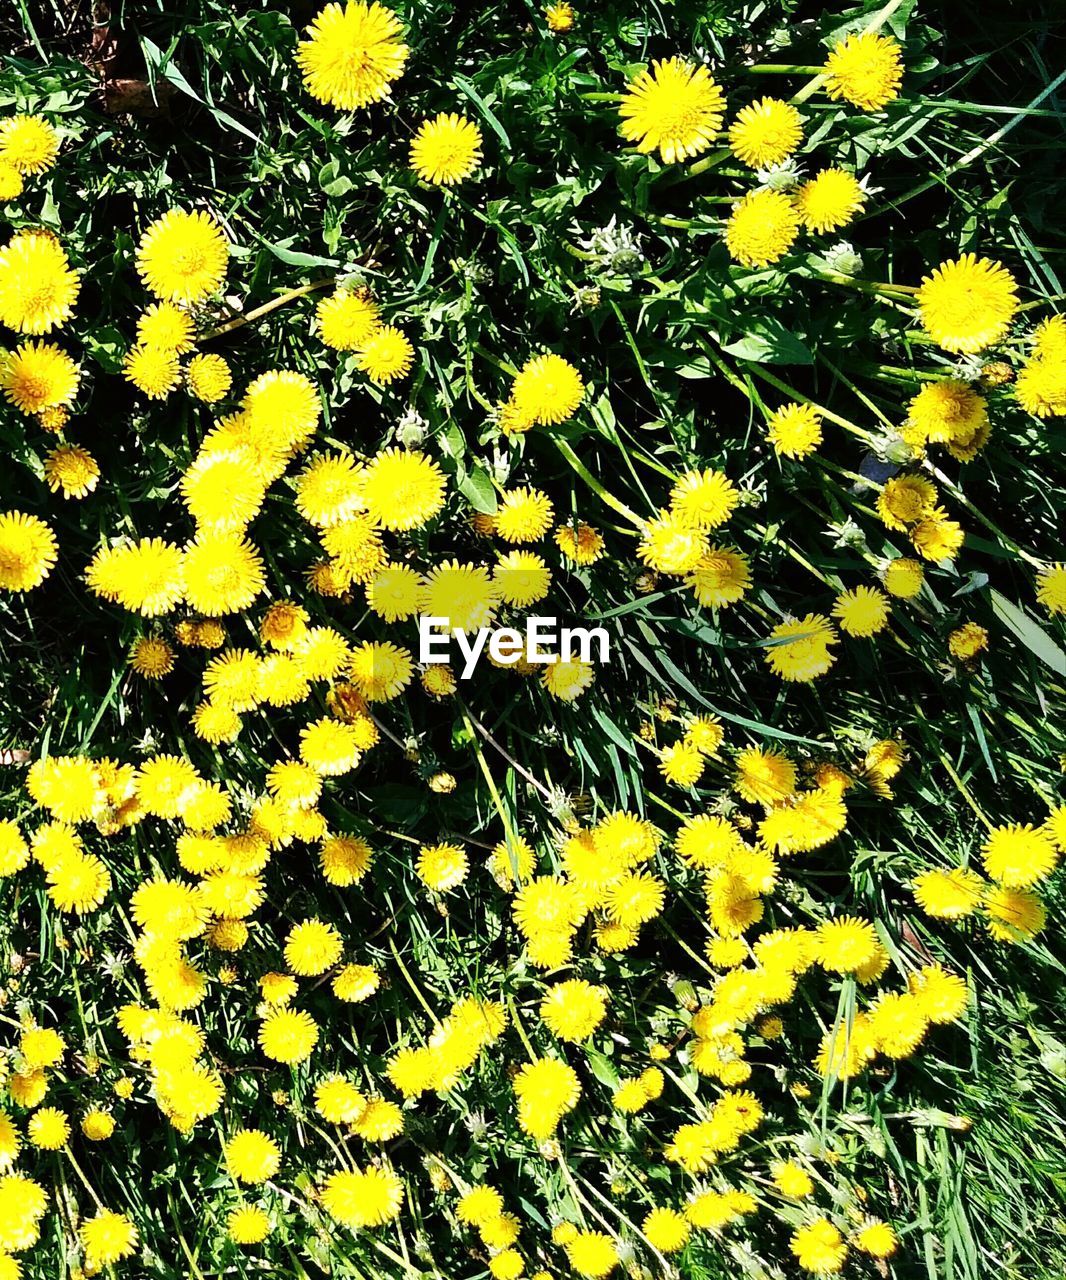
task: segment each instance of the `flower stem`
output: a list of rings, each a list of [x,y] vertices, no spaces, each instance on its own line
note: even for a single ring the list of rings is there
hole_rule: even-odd
[[[816,75],[821,73],[823,67],[797,64],[768,64],[753,65],[745,70],[750,74],[787,74]]]
[[[829,271],[814,272],[814,278],[826,282],[852,288],[862,292],[913,295],[918,292],[918,286],[874,281],[861,280],[855,277]]]
[[[334,285],[339,276],[331,276],[295,288],[260,306],[236,318],[209,331],[198,339],[198,345],[224,335],[255,321],[297,299],[310,293]]]
[[[727,148],[720,148],[710,153],[694,164],[685,172],[684,176],[689,178],[698,176],[731,157],[731,151]]]

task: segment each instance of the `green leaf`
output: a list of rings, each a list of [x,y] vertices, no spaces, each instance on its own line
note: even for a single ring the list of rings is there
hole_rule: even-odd
[[[205,107],[216,121],[224,127],[239,132],[254,142],[261,142],[260,137],[226,112],[214,106],[200,95],[189,82],[177,66],[149,38],[141,37],[141,46],[149,67],[180,91]]]
[[[752,331],[741,338],[729,343],[721,344],[721,350],[730,355],[757,363],[792,364],[813,364],[813,353],[794,333],[774,318],[762,318],[754,325]]]
[[[477,465],[458,482],[458,488],[479,513],[491,515],[496,513],[498,504],[495,487],[489,474],[481,465]]]
[[[511,151],[511,142],[505,129],[469,80],[458,74],[454,74],[453,81],[457,88],[475,105],[486,122],[498,136],[508,150]]]
[[[998,591],[993,589],[990,594],[993,610],[1000,619],[1035,656],[1059,676],[1066,676],[1066,654],[1044,630],[1025,612],[1007,599]]]
[[[288,249],[282,244],[265,241],[261,242],[267,250],[286,265],[311,267],[316,266],[336,269],[341,265],[338,260]]]

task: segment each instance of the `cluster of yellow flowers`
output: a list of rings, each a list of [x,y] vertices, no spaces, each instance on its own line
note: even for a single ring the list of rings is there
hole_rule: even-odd
[[[330,835],[314,809],[318,777],[299,763],[278,764],[268,774],[268,789],[230,835],[218,831],[236,820],[237,798],[177,756],[156,756],[137,767],[76,756],[44,758],[31,768],[27,789],[49,817],[27,843],[13,822],[3,826],[1,871],[7,876],[39,863],[57,910],[82,913],[98,909],[111,885],[102,860],[86,851],[76,827],[89,823],[108,836],[145,821],[180,824],[174,850],[185,879],[157,873],[133,890],[127,911],[139,930],[133,953],[151,1003],[127,1004],[117,1015],[133,1064],[145,1068],[156,1105],[184,1133],[223,1106],[227,1088],[192,1014],[208,997],[210,974],[187,953],[198,944],[224,956],[245,948],[251,918],[265,901],[264,871],[274,851],[296,841],[318,841],[323,876],[338,887],[356,885],[371,867],[371,849],[360,837]],[[710,934],[707,959],[723,973],[708,1002],[693,1011],[688,1057],[698,1074],[716,1079],[725,1090],[700,1119],[679,1128],[664,1155],[692,1175],[703,1175],[761,1124],[764,1110],[754,1094],[736,1089],[751,1077],[742,1033],[752,1025],[761,1042],[780,1036],[782,1023],[768,1012],[792,1001],[800,978],[812,965],[871,984],[883,975],[890,959],[870,923],[846,917],[763,933],[751,946],[743,936],[758,923],[779,876],[777,857],[817,849],[844,831],[843,796],[856,779],[827,764],[816,768],[813,789],[800,790],[795,765],[781,753],[748,748],[736,755],[733,788],[742,801],[762,807],[758,844],[747,844],[740,824],[707,812],[686,819],[673,841],[682,865],[704,878]],[[515,892],[514,916],[534,965],[555,970],[572,956],[578,927],[589,912],[600,917],[593,934],[601,952],[616,953],[635,945],[640,927],[663,910],[667,883],[648,869],[659,855],[661,835],[648,821],[621,810],[559,837],[560,876],[538,876],[534,849],[523,839],[501,841],[487,863],[497,881]],[[258,980],[259,1045],[266,1059],[293,1066],[309,1061],[320,1038],[319,1025],[294,1004],[304,981],[329,976],[336,999],[355,1003],[373,996],[381,980],[373,966],[343,962],[344,940],[334,926],[317,918],[293,924],[283,946],[285,970],[266,970]],[[880,993],[868,1009],[827,1031],[817,1067],[845,1079],[880,1054],[896,1059],[913,1053],[931,1025],[959,1018],[967,1000],[965,984],[935,964],[913,973],[906,993]],[[500,1003],[464,997],[420,1047],[400,1047],[386,1065],[385,1077],[404,1099],[452,1089],[508,1023]],[[557,1128],[583,1097],[578,1074],[562,1056],[535,1056],[513,1076],[518,1125],[550,1156]],[[33,1026],[21,1036],[19,1072],[7,1082],[13,1101],[34,1110],[26,1132],[33,1145],[49,1150],[66,1142],[70,1123],[61,1109],[39,1107],[67,1046],[57,1031]],[[323,1207],[341,1224],[363,1228],[381,1225],[401,1212],[402,1182],[386,1164],[328,1174],[320,1190]],[[386,1143],[404,1130],[404,1112],[394,1101],[366,1094],[348,1077],[327,1073],[314,1086],[315,1107],[324,1120],[371,1144]],[[757,1209],[750,1192],[700,1187],[684,1207],[651,1209],[640,1230],[652,1247],[666,1254],[682,1248],[693,1230],[722,1227]],[[547,987],[539,1008],[544,1027],[561,1044],[584,1045],[607,1017],[609,991],[572,977]],[[494,1277],[518,1277],[526,1265],[516,1245],[519,1225],[491,1187],[464,1191],[457,1216],[480,1230]],[[260,1130],[236,1129],[224,1142],[222,1160],[237,1183],[253,1187],[274,1178],[282,1164],[279,1144]],[[552,1236],[579,1275],[604,1276],[621,1262],[612,1237],[560,1222]],[[110,1212],[84,1226],[86,1255],[117,1260],[136,1245],[134,1224]],[[614,1088],[612,1104],[622,1114],[638,1114],[661,1097],[665,1073],[652,1065]],[[903,760],[899,744],[887,740],[869,751],[856,772],[876,790],[885,790]],[[230,1235],[243,1246],[261,1242],[271,1227],[263,1206],[243,1202],[230,1212]],[[1031,866],[1024,850],[992,841],[985,855],[989,871],[1016,885]],[[440,866],[466,856],[457,846],[439,846],[419,854],[418,874],[440,890]],[[895,1237],[885,1224],[866,1222],[854,1237],[856,1247],[881,1257],[895,1250]],[[31,1243],[42,1209],[31,1199],[1,1215]],[[773,1174],[782,1194],[795,1199],[811,1193],[805,1175],[778,1163]],[[96,1108],[84,1114],[81,1129],[95,1142],[114,1132],[114,1117]],[[686,731],[707,750],[723,741],[717,724],[694,720]],[[816,1247],[809,1224],[793,1236],[798,1257]],[[18,1133],[7,1120],[7,1144],[17,1154]],[[217,980],[227,985],[235,976],[223,965]],[[653,1060],[672,1056],[653,1045]]]
[[[1033,888],[1053,874],[1066,847],[1066,805],[1053,809],[1041,825],[1017,824],[991,826],[981,850],[981,861],[991,883],[972,867],[933,868],[920,874],[914,884],[915,897],[922,909],[931,917],[961,922],[983,911],[989,933],[999,941],[1016,942],[1033,938],[1043,929],[1048,911]]]
[[[49,907],[73,924],[113,902],[128,932],[133,998],[113,1014],[130,1070],[112,1083],[118,1111],[139,1090],[183,1139],[211,1142],[234,1185],[226,1226],[236,1246],[261,1245],[290,1208],[362,1232],[396,1220],[413,1194],[386,1144],[413,1131],[412,1113],[469,1086],[512,1030],[526,1054],[508,1073],[510,1116],[522,1159],[558,1160],[571,1125],[648,1121],[646,1156],[658,1197],[632,1232],[662,1258],[770,1208],[803,1204],[788,1241],[800,1271],[832,1277],[853,1252],[882,1263],[898,1250],[897,1234],[791,1138],[769,1133],[774,1114],[752,1086],[753,1052],[781,1039],[818,981],[841,990],[812,1065],[826,1086],[911,1057],[932,1033],[966,1014],[967,982],[934,961],[907,970],[878,922],[787,898],[787,860],[822,851],[847,834],[850,804],[889,800],[906,752],[895,736],[865,743],[851,763],[732,742],[717,715],[664,712],[669,742],[648,722],[637,739],[688,806],[708,771],[724,774],[717,803],[671,813],[668,832],[600,792],[596,822],[559,810],[557,828],[525,834],[488,779],[505,834],[474,866],[471,839],[448,831],[390,858],[390,870],[446,921],[460,885],[493,893],[522,943],[514,974],[537,999],[523,1011],[507,986],[450,994],[439,1018],[395,953],[430,1022],[392,1027],[376,1079],[354,1040],[351,1071],[321,1068],[334,1028],[319,1010],[368,1013],[391,975],[369,961],[367,940],[320,914],[291,917],[269,880],[312,861],[331,896],[384,882],[386,831],[368,832],[344,809],[345,785],[371,751],[407,748],[387,719],[418,692],[462,706],[451,667],[416,663],[407,636],[420,615],[463,635],[511,619],[610,558],[601,529],[557,512],[558,496],[497,470],[493,513],[465,511],[429,445],[317,446],[324,394],[305,372],[272,367],[236,389],[227,360],[198,347],[226,334],[217,305],[231,258],[226,227],[208,211],[173,208],[147,226],[136,247],[136,269],[148,295],[122,374],[150,402],[182,388],[218,411],[174,487],[193,534],[109,539],[80,570],[91,595],[132,615],[131,671],[158,682],[203,650],[190,725],[215,773],[153,737],[138,761],[44,753],[25,778],[35,826],[0,820],[0,877],[38,877]],[[671,578],[716,619],[739,603],[759,620],[760,663],[787,685],[825,677],[842,647],[889,632],[896,604],[920,598],[927,568],[954,562],[965,545],[929,451],[970,463],[990,439],[990,392],[1013,375],[989,364],[924,376],[887,437],[906,467],[867,487],[875,517],[914,553],[871,560],[871,582],[829,585],[833,600],[797,619],[753,603],[753,559],[716,532],[758,501],[748,474],[686,464],[644,519],[625,509],[639,591]],[[726,119],[726,97],[707,67],[674,56],[638,73],[620,98],[621,138],[667,165],[732,158],[759,177],[721,226],[734,270],[779,264],[801,235],[838,231],[866,208],[868,186],[842,167],[787,178],[806,126],[799,105],[764,96]],[[0,358],[0,390],[16,410],[52,433],[66,430],[82,379],[76,360],[46,336],[73,316],[81,280],[58,236],[33,226],[15,231],[0,252],[0,322],[21,340]],[[961,922],[980,915],[997,942],[1031,940],[1047,918],[1038,890],[1066,848],[1066,805],[1038,825],[989,825],[980,865],[922,870],[910,888],[928,917]],[[3,1086],[23,1123],[0,1111],[0,1280],[18,1279],[17,1254],[38,1242],[50,1195],[13,1167],[23,1145],[59,1152],[72,1136],[71,1115],[45,1097],[70,1092],[63,1065],[74,1036],[25,1017]],[[401,20],[382,4],[349,0],[321,10],[295,53],[306,90],[318,101],[351,112],[387,99],[410,57]],[[544,1239],[520,1244],[522,1224],[489,1181],[470,1181],[428,1150],[432,1189],[456,1193],[454,1219],[477,1232],[494,1280],[518,1280],[551,1243],[577,1275],[600,1280],[629,1262],[622,1237],[590,1226],[562,1195]],[[649,1039],[618,1035],[611,1062],[596,1049],[624,992],[597,977],[635,952],[672,900],[693,890],[704,951],[676,939],[705,975]],[[1015,281],[1003,265],[966,253],[892,295],[909,298],[924,339],[953,357],[974,358],[1007,339],[1019,308]],[[284,1134],[244,1126],[240,1075],[210,1041],[203,1010],[215,999],[228,1017],[253,1019],[258,1071],[285,1068],[336,1158],[326,1169],[291,1168]],[[595,362],[534,349],[486,408],[493,437],[517,468],[532,431],[558,441],[587,400]],[[315,308],[311,329],[379,389],[412,373],[416,347],[365,283],[339,276]],[[873,30],[847,36],[830,51],[818,81],[829,100],[874,113],[896,99],[904,73],[898,42]],[[445,111],[416,126],[407,162],[422,182],[448,189],[478,173],[486,143],[477,124]],[[1016,401],[1037,418],[1066,414],[1066,321],[1056,315],[1035,328],[1014,386]],[[14,510],[0,515],[0,590],[36,589],[58,563],[59,543],[46,520]],[[54,163],[60,141],[46,120],[20,115],[0,123],[0,201]],[[766,438],[786,467],[816,453],[828,418],[816,404],[791,400],[766,410]],[[125,1214],[101,1207],[77,1228],[87,1274],[135,1254],[139,1229]],[[82,499],[96,488],[101,469],[86,449],[64,442],[43,463],[51,492]],[[595,684],[590,661],[560,656],[540,667],[540,686],[559,703],[574,703]],[[251,534],[253,521],[276,502],[314,558],[304,569]],[[245,718],[260,710],[266,731],[281,708],[299,708],[290,745],[279,734],[254,762],[237,747]],[[402,641],[360,639],[311,615],[358,602]],[[431,536],[449,514],[484,555],[435,558]],[[1039,568],[1035,596],[1051,613],[1066,613],[1066,564]],[[988,647],[988,631],[967,621],[947,637],[949,655],[969,665]],[[87,1142],[108,1142],[119,1123],[109,1107],[90,1105],[75,1122]],[[137,834],[148,869],[94,850]],[[577,21],[570,4],[550,4],[543,20],[559,36]],[[657,1134],[650,1124],[668,1104],[688,1118]],[[438,772],[429,786],[446,795],[456,781]],[[789,1087],[799,1100],[812,1092],[798,1074]],[[523,657],[511,665],[524,678],[538,669]],[[341,1144],[367,1144],[358,1165]],[[271,1095],[284,1117],[288,1090]]]

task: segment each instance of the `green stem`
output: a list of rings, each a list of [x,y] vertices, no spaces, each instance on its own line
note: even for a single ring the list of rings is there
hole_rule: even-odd
[[[558,450],[576,473],[603,502],[628,520],[639,530],[643,529],[645,522],[627,506],[608,492],[600,482],[585,466],[578,457],[569,442],[556,436],[554,442]]]
[[[926,461],[924,467],[951,494],[953,498],[991,532],[997,537],[1002,545],[1020,558],[1035,567],[1041,567],[1044,562],[1026,551],[985,515],[968,499],[949,477],[931,462]]]
[[[760,365],[752,362],[745,362],[750,372],[763,379],[794,400],[811,405],[826,419],[833,422],[851,432],[868,443],[874,439],[873,434],[814,401],[778,378]]]
[[[291,302],[312,292],[335,285],[338,275],[326,278],[300,286],[285,293],[265,304],[207,332],[196,341],[198,345],[229,333],[281,308]]]
[[[828,271],[820,271],[812,273],[814,278],[827,283],[835,284],[862,292],[878,294],[899,294],[912,295],[917,293],[919,287],[888,282],[867,281],[839,273]]]
[[[698,176],[731,157],[731,151],[727,148],[720,148],[708,154],[685,171],[684,176],[689,178]]]
[[[794,64],[760,64],[746,68],[748,74],[787,74],[818,75],[823,71],[821,66]]]
[[[426,999],[421,990],[415,982],[400,955],[394,939],[390,936],[389,943],[393,956],[405,979],[421,1005],[428,1015],[435,1026],[440,1026],[440,1020]]]

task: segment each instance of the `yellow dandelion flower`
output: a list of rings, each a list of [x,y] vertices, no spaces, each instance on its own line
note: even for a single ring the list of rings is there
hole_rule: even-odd
[[[139,1239],[137,1227],[123,1214],[107,1210],[100,1207],[94,1217],[82,1220],[78,1233],[85,1252],[86,1262],[93,1270],[100,1270],[131,1255],[135,1249]]]
[[[526,607],[544,598],[548,593],[551,581],[551,572],[543,559],[535,553],[515,550],[499,557],[493,571],[493,581],[503,602],[521,608]]]
[[[381,986],[381,976],[372,966],[364,965],[350,964],[342,967],[333,978],[331,985],[334,995],[340,1000],[351,1003],[360,1003],[371,997]]]
[[[989,918],[988,927],[993,937],[1000,941],[1014,943],[1029,940],[1041,932],[1046,922],[1047,912],[1045,906],[1037,895],[1029,890],[1012,888],[1005,886],[997,886],[986,891],[983,904]]]
[[[664,163],[675,163],[699,154],[710,146],[724,121],[725,95],[706,67],[675,58],[653,62],[651,68],[642,70],[628,85],[619,109],[621,137],[636,144],[641,155],[656,151]]]
[[[734,261],[749,267],[765,267],[777,261],[787,253],[798,233],[799,217],[791,200],[781,193],[766,189],[760,189],[749,193],[737,202],[725,226],[725,242],[730,255]]]
[[[709,547],[705,531],[672,510],[645,523],[637,550],[637,558],[657,572],[673,575],[688,575],[695,571],[708,553]]]
[[[923,326],[937,345],[950,352],[974,353],[997,342],[1006,334],[1017,307],[1016,284],[1012,276],[1001,264],[965,253],[958,259],[944,262],[922,280],[916,297]]]
[[[379,1098],[368,1099],[365,1109],[352,1122],[352,1133],[368,1142],[382,1143],[390,1140],[404,1130],[404,1123],[402,1111],[395,1103]]]
[[[971,442],[988,424],[986,400],[968,384],[956,379],[944,379],[925,384],[908,405],[908,440],[915,431],[922,440],[936,443]]]
[[[595,678],[595,670],[591,663],[578,659],[564,660],[557,657],[544,665],[541,675],[542,685],[552,697],[564,702],[573,702],[591,686]]]
[[[193,357],[186,366],[185,375],[189,391],[197,399],[204,403],[215,404],[229,392],[232,382],[232,376],[230,368],[224,358],[216,354],[201,354]]]
[[[598,1231],[576,1231],[563,1243],[570,1266],[578,1275],[595,1280],[602,1280],[618,1267],[621,1261],[617,1248],[609,1236]]]
[[[107,1141],[113,1134],[116,1127],[115,1119],[110,1113],[94,1108],[85,1113],[80,1125],[82,1133],[89,1141],[96,1142]]]
[[[890,604],[885,594],[876,588],[860,586],[839,594],[832,611],[843,633],[855,637],[869,637],[879,633],[887,626],[890,612]]]
[[[437,892],[447,892],[457,887],[466,877],[469,867],[467,855],[461,847],[449,842],[430,846],[423,845],[420,849],[417,861],[417,871],[419,876],[427,886]]]
[[[1052,840],[1044,830],[1028,825],[1011,824],[992,828],[982,847],[982,861],[988,875],[1006,888],[1027,888],[1050,875],[1057,865],[1058,853]]]
[[[231,1240],[239,1246],[249,1246],[259,1244],[269,1235],[271,1227],[270,1220],[266,1212],[258,1206],[242,1204],[232,1210],[226,1219],[227,1231]]]
[[[390,642],[366,642],[353,650],[349,670],[352,680],[364,698],[370,701],[387,701],[397,696],[409,684],[413,674],[413,666],[409,653]]]
[[[453,672],[446,664],[436,664],[427,668],[420,677],[420,682],[427,693],[434,698],[439,699],[452,696],[457,691],[458,685]]]
[[[823,1277],[837,1274],[842,1270],[848,1253],[847,1245],[839,1229],[824,1217],[820,1217],[811,1222],[797,1227],[790,1237],[789,1248],[801,1269],[814,1275]]]
[[[562,1117],[576,1106],[581,1094],[581,1088],[575,1071],[567,1064],[554,1058],[537,1058],[520,1068],[513,1080],[513,1087],[517,1103],[519,1124],[522,1130],[538,1141],[543,1141],[554,1133]]]
[[[877,1051],[890,1058],[899,1059],[910,1057],[922,1042],[928,1030],[929,1021],[919,998],[908,991],[901,993],[882,993],[871,1006],[869,1014],[869,1031]]]
[[[554,534],[555,542],[563,556],[579,565],[586,566],[596,562],[602,556],[604,549],[604,540],[597,530],[588,524],[578,522],[576,525],[567,524],[559,525]]]
[[[316,1022],[306,1012],[293,1010],[283,1007],[275,1007],[262,1022],[258,1035],[259,1046],[267,1057],[284,1064],[293,1064],[303,1061],[310,1056],[318,1040],[319,1032]]]
[[[403,1202],[404,1186],[400,1178],[388,1168],[370,1167],[363,1171],[342,1171],[329,1175],[321,1189],[321,1203],[329,1215],[343,1225],[353,1228],[370,1228],[382,1225],[398,1216]]]
[[[807,230],[817,233],[833,232],[846,225],[864,207],[866,196],[858,180],[850,172],[837,168],[829,168],[821,171],[808,181],[801,184],[793,195],[800,221]]]
[[[799,112],[790,104],[774,98],[766,97],[741,109],[728,132],[729,147],[733,154],[747,166],[754,169],[770,168],[780,163],[794,152],[803,140],[802,122]]]
[[[144,636],[138,639],[135,643],[129,659],[129,665],[136,673],[150,679],[158,679],[170,673],[175,666],[175,654],[170,645],[161,637]]]
[[[18,1252],[30,1248],[38,1239],[40,1231],[40,1222],[48,1208],[49,1196],[37,1183],[22,1174],[11,1173],[0,1177],[0,1250]]]
[[[876,1259],[888,1259],[898,1250],[899,1242],[896,1233],[889,1224],[875,1220],[870,1220],[853,1236],[853,1243],[858,1250]]]
[[[924,1016],[932,1023],[941,1024],[953,1022],[959,1019],[965,1011],[968,1001],[968,991],[966,983],[960,976],[951,973],[938,964],[934,963],[923,967],[908,977],[908,989],[919,1001]]]
[[[40,585],[49,574],[57,559],[57,541],[50,526],[35,516],[16,511],[0,513],[0,590],[19,592],[30,590]]]
[[[408,373],[414,361],[414,349],[410,341],[400,329],[392,325],[382,324],[375,328],[359,351],[356,360],[356,366],[368,376],[376,385],[384,386]]]
[[[53,126],[42,117],[22,114],[7,118],[0,122],[0,161],[19,173],[32,175],[47,171],[54,165],[59,148],[59,139]]]
[[[136,330],[137,345],[156,348],[177,353],[185,353],[193,347],[194,327],[191,315],[171,302],[161,302],[151,306],[138,318]]]
[[[181,373],[177,353],[162,348],[145,346],[135,346],[127,354],[123,362],[123,377],[150,399],[163,399],[179,385]]]
[[[486,1185],[478,1185],[471,1188],[461,1196],[456,1207],[456,1215],[461,1223],[479,1228],[503,1214],[504,1202],[502,1197],[496,1189]]]
[[[200,529],[221,532],[240,530],[249,523],[261,508],[266,492],[266,486],[257,468],[253,450],[239,446],[231,451],[214,451],[199,455],[187,469],[180,482],[182,501]]]
[[[17,825],[9,820],[0,820],[0,876],[7,877],[15,874],[28,864],[30,856],[29,848]]]
[[[880,576],[889,595],[902,599],[912,599],[920,593],[924,580],[924,571],[920,562],[906,557],[900,557],[890,561],[885,566]]]
[[[0,203],[5,203],[18,198],[23,192],[25,183],[22,174],[7,161],[0,157]]]
[[[432,119],[424,121],[417,130],[410,146],[410,166],[422,180],[433,185],[454,185],[472,174],[481,160],[482,138],[479,128],[466,118],[455,113],[441,113]]]
[[[675,785],[689,787],[696,785],[703,773],[705,765],[704,756],[696,746],[684,739],[664,748],[660,753],[658,767],[664,778]]]
[[[686,585],[691,588],[699,604],[704,607],[725,608],[742,599],[751,584],[750,566],[746,557],[734,548],[717,546],[709,546],[706,553],[686,580]]]
[[[184,550],[184,597],[191,609],[209,616],[220,616],[241,611],[250,606],[266,585],[262,556],[250,541],[239,532],[202,531]]]
[[[505,491],[501,496],[495,519],[495,533],[505,541],[515,543],[531,542],[542,538],[551,526],[553,517],[553,508],[550,499],[540,490],[528,487]]]
[[[822,441],[822,417],[812,405],[789,402],[774,412],[767,424],[768,438],[777,455],[801,459],[813,452]]]
[[[69,1120],[63,1111],[53,1107],[48,1107],[37,1110],[30,1119],[27,1126],[27,1136],[29,1143],[40,1150],[53,1151],[58,1150],[65,1146],[70,1134]]]
[[[307,613],[303,608],[287,600],[280,600],[271,605],[264,614],[259,626],[259,634],[262,641],[273,649],[288,651],[293,650],[306,633]]]
[[[898,96],[902,75],[901,48],[896,39],[872,32],[849,34],[832,48],[823,67],[823,82],[826,93],[833,101],[842,98],[865,111],[877,111]]]
[[[829,620],[820,614],[808,614],[802,619],[787,620],[774,627],[768,640],[765,657],[767,664],[776,675],[789,682],[807,682],[825,674],[836,660],[829,647],[837,642],[837,636]]]
[[[645,1216],[641,1228],[642,1233],[651,1245],[662,1253],[674,1253],[683,1248],[691,1234],[691,1226],[682,1214],[669,1208],[659,1207],[652,1210]]]
[[[14,351],[0,355],[0,388],[8,401],[24,414],[36,414],[72,403],[77,392],[80,374],[77,366],[69,356],[54,344],[41,342],[28,342],[20,345]]]
[[[82,499],[96,488],[100,475],[99,466],[91,454],[86,450],[74,445],[63,445],[49,451],[44,462],[45,479],[51,492],[62,492],[64,498]]]
[[[511,400],[519,417],[530,424],[550,425],[563,422],[571,418],[585,396],[585,385],[577,369],[562,357],[552,354],[545,354],[528,359],[516,376],[511,393]]]
[[[587,1040],[605,1018],[607,1000],[605,991],[578,978],[556,984],[547,991],[540,1004],[540,1016],[553,1034],[561,1039],[575,1043]]]
[[[1039,603],[1053,615],[1066,612],[1066,564],[1051,564],[1043,567],[1038,571],[1036,597]]]
[[[1014,389],[1015,396],[1025,411],[1041,418],[1066,415],[1066,355],[1061,354],[1050,357],[1035,358],[1025,363],[1019,372]]]
[[[446,619],[448,630],[474,631],[491,625],[499,599],[499,592],[487,569],[480,566],[461,564],[456,561],[446,561],[430,572],[424,580],[420,600],[420,611],[428,616]]]
[[[0,322],[15,331],[35,335],[43,334],[60,325],[72,314],[80,288],[78,276],[70,267],[66,254],[56,238],[46,232],[28,230],[15,233],[0,253]]]
[[[136,255],[138,272],[146,288],[156,297],[167,302],[193,303],[200,302],[217,291],[225,275],[229,251],[223,232],[215,220],[207,213],[170,210],[147,228],[139,242]]]
[[[380,326],[380,308],[366,290],[340,288],[330,296],[321,300],[316,307],[316,322],[323,342],[333,349],[343,351],[361,350]]]
[[[985,883],[978,874],[966,868],[960,867],[947,870],[932,869],[919,874],[913,882],[913,890],[916,900],[923,911],[933,917],[947,919],[962,919],[972,914],[979,907]]]
[[[734,788],[743,799],[770,807],[790,798],[795,792],[797,779],[796,766],[779,751],[749,747],[740,752],[736,758]]]
[[[270,453],[301,449],[314,434],[321,412],[321,404],[317,387],[305,375],[288,370],[270,370],[260,375],[249,384],[242,401],[250,442]]]
[[[909,532],[910,539],[915,548],[923,558],[936,563],[954,559],[963,544],[965,537],[964,532],[957,522],[951,520],[942,508],[936,506],[930,513],[916,524]]]
[[[317,919],[309,919],[294,925],[287,938],[284,949],[285,960],[291,971],[299,976],[317,976],[332,968],[340,958],[343,950],[343,941],[334,927]]]
[[[916,474],[905,474],[887,479],[878,497],[877,504],[878,513],[886,527],[901,531],[931,515],[935,508],[937,493],[931,482]]]
[[[223,1156],[227,1170],[237,1181],[251,1185],[262,1183],[276,1174],[281,1164],[281,1152],[276,1142],[259,1129],[240,1129],[223,1144]]]
[[[950,634],[948,640],[948,647],[952,656],[961,661],[970,661],[988,647],[988,631],[974,622],[967,622]]]
[[[407,46],[395,38],[403,33],[402,23],[392,11],[378,3],[367,3],[348,0],[348,4],[330,3],[321,10],[307,29],[307,36],[297,47],[296,58],[306,89],[315,99],[343,111],[353,111],[388,97],[392,83],[402,75],[408,54]]]
[[[575,18],[573,6],[566,0],[560,0],[560,2],[550,4],[545,7],[544,14],[545,21],[548,28],[553,34],[565,33],[573,28]]]
[[[815,937],[815,954],[818,961],[824,968],[836,973],[852,973],[870,963],[877,954],[879,945],[873,925],[848,915],[824,921],[818,927]]]
[[[723,472],[710,469],[702,471],[690,471],[682,475],[671,490],[670,499],[670,510],[674,516],[689,527],[703,531],[714,529],[729,519],[740,499],[739,491]]]

